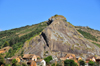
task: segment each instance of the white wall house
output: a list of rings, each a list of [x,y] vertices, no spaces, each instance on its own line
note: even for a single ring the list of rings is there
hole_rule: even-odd
[[[41,61],[42,66],[46,66],[46,61],[44,60]]]
[[[37,59],[36,55],[33,55],[32,60],[37,61]]]

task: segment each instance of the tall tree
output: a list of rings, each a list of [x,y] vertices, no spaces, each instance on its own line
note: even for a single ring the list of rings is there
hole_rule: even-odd
[[[0,66],[3,64],[4,64],[4,59],[0,53]]]
[[[83,60],[79,60],[79,62],[80,66],[85,66],[85,62]]]
[[[17,61],[18,60],[14,59],[12,61],[12,66],[16,66]]]
[[[3,47],[9,46],[9,45],[8,41],[5,41],[4,45],[3,43]]]

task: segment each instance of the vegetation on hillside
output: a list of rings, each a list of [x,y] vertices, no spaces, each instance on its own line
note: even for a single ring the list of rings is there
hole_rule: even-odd
[[[99,48],[100,46],[100,44],[98,44],[94,42],[91,42],[94,44],[98,46]]]
[[[97,41],[96,37],[92,35],[91,34],[86,32],[79,29],[78,32],[80,32],[85,38],[90,39],[94,41]]]
[[[0,48],[8,46],[8,45],[12,47],[14,49],[10,49],[8,52],[7,54],[6,52],[6,57],[10,57],[14,56],[15,53],[19,51],[17,50],[20,50],[23,46],[25,41],[26,41],[32,37],[39,34],[47,25],[47,23],[45,22],[41,22],[43,23],[35,24],[37,25],[27,26],[23,27],[10,30],[0,32]],[[23,34],[23,30],[25,34],[26,35],[23,35],[19,37],[20,34]],[[29,33],[27,32],[32,31]],[[34,26],[35,26],[35,27],[34,28]]]

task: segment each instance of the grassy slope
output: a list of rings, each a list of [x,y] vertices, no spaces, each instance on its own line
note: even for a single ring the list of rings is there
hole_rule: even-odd
[[[13,56],[17,51],[18,53],[18,49],[19,51],[23,46],[24,42],[34,36],[39,34],[47,25],[47,23],[45,22],[44,22],[30,26],[27,26],[19,28],[17,28],[13,29],[0,32],[0,47],[2,48],[4,43],[6,42],[4,41],[8,41],[11,47],[12,45],[13,49],[12,51],[12,48],[9,52],[11,53],[6,53],[6,57],[10,57]]]
[[[92,29],[88,27],[75,26],[75,27],[77,30],[79,32],[88,40],[99,47],[100,47],[100,31]]]

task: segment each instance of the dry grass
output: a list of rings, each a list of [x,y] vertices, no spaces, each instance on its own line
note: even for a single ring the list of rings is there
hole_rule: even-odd
[[[55,15],[50,18],[53,18],[57,17],[60,18],[58,17],[65,19],[66,21],[66,18],[64,16],[60,15]]]

